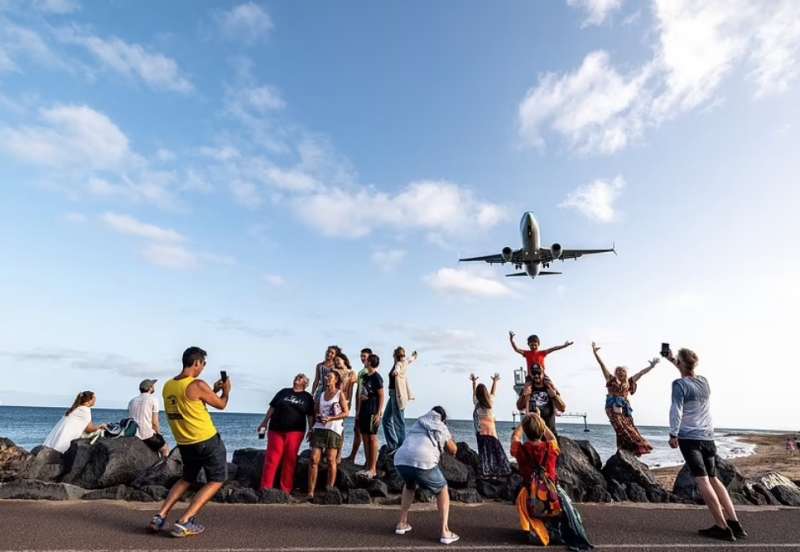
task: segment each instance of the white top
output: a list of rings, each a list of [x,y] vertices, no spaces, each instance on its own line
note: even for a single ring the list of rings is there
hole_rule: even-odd
[[[159,410],[158,403],[154,393],[146,392],[139,395],[130,401],[128,407],[129,417],[133,419],[138,425],[136,436],[143,440],[152,437],[155,433],[152,427],[154,416],[157,420]]]
[[[342,411],[340,400],[341,391],[337,391],[334,395],[331,400],[326,400],[324,390],[319,399],[319,415],[330,417],[341,415]],[[313,427],[315,429],[325,429],[333,431],[340,435],[343,435],[344,419],[340,419],[322,424],[318,420]]]
[[[67,416],[61,417],[44,442],[43,446],[51,448],[63,454],[70,446],[72,440],[80,438],[91,421],[91,409],[86,406],[79,406]]]

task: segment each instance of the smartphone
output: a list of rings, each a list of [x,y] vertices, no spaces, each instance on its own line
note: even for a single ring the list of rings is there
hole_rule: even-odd
[[[227,373],[225,370],[221,370],[223,371],[220,371],[220,378],[223,383],[227,381],[228,378]]]
[[[669,343],[662,343],[661,345],[661,349],[660,353],[662,357],[667,357],[669,356],[671,352],[670,345]]]

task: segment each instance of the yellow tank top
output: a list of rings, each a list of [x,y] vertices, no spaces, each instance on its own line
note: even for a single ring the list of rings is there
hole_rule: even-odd
[[[165,412],[174,438],[179,445],[189,445],[205,441],[215,436],[217,431],[207,410],[205,403],[199,400],[192,400],[186,397],[186,389],[197,378],[188,377],[177,380],[171,379],[164,384],[162,392]]]

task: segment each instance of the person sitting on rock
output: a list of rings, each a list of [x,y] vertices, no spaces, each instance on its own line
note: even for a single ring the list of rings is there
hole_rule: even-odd
[[[260,485],[261,489],[269,489],[273,488],[278,469],[281,469],[280,487],[287,495],[292,492],[299,449],[307,432],[310,438],[310,429],[314,421],[314,400],[312,395],[306,391],[310,379],[302,373],[295,376],[292,386],[280,390],[272,399],[264,419],[258,427],[259,435],[267,437],[267,446]]]
[[[473,415],[473,421],[476,437],[480,462],[479,467],[479,476],[483,478],[495,478],[508,476],[512,471],[503,447],[497,437],[496,424],[493,408],[497,384],[501,376],[496,373],[491,377],[492,383],[490,392],[484,384],[477,384],[478,378],[474,373],[469,376],[472,383],[472,396],[474,408]]]
[[[92,421],[91,408],[96,404],[96,397],[93,391],[84,391],[77,395],[72,405],[60,419],[44,441],[43,446],[53,449],[61,453],[66,452],[72,441],[81,437],[85,434],[90,434],[107,428],[106,424],[95,425]]]
[[[349,406],[345,396],[340,390],[341,382],[339,372],[332,370],[325,375],[324,388],[315,405],[315,422],[311,439],[311,445],[312,449],[308,474],[308,498],[314,498],[319,466],[321,461],[323,451],[325,451],[328,465],[327,489],[332,489],[336,481],[337,459],[343,444],[343,435],[344,421],[349,413]]]
[[[698,362],[698,355],[689,349],[680,349],[676,358],[667,346],[667,350],[661,353],[679,370],[682,377],[673,381],[670,414],[670,435],[669,444],[671,448],[679,448],[706,506],[712,514],[715,524],[709,528],[699,530],[700,534],[707,537],[730,541],[744,538],[748,535],[738,520],[737,514],[726,487],[716,476],[716,460],[717,452],[714,440],[714,429],[710,412],[710,387],[706,378],[695,373]]]
[[[156,379],[145,379],[139,385],[139,394],[130,401],[128,407],[128,416],[135,421],[137,425],[136,437],[140,439],[152,450],[160,453],[165,460],[169,454],[169,448],[160,432],[158,400],[154,396]]]
[[[517,400],[517,409],[525,414],[539,413],[552,433],[557,436],[556,419],[557,413],[566,411],[566,406],[558,391],[549,379],[545,379],[541,367],[533,366],[530,376],[526,377],[526,383]]]
[[[196,521],[196,516],[209,500],[213,498],[222,487],[227,477],[227,456],[225,446],[207,409],[208,404],[217,410],[224,410],[228,404],[232,383],[230,378],[224,377],[214,383],[213,388],[199,378],[206,366],[206,351],[198,347],[188,347],[182,355],[182,371],[164,384],[162,391],[165,411],[170,428],[179,449],[183,465],[182,477],[172,487],[159,512],[153,516],[148,526],[150,532],[158,532],[165,528],[170,511],[198,480],[202,470],[207,481],[194,495],[190,504],[173,525],[172,537],[184,537],[199,535],[205,531],[205,527]]]
[[[517,460],[523,484],[516,501],[520,525],[531,543],[536,545],[565,544],[572,550],[586,550],[592,547],[588,540],[580,515],[574,508],[568,496],[558,485],[558,475],[557,468],[560,451],[556,437],[548,428],[541,416],[537,412],[525,416],[512,434],[511,443],[511,454]],[[522,442],[523,435],[527,438],[527,442]]]
[[[411,531],[412,527],[408,521],[408,513],[414,499],[416,488],[424,489],[436,495],[441,525],[440,540],[441,544],[452,544],[461,538],[449,529],[448,523],[449,513],[449,492],[447,482],[439,466],[442,451],[454,456],[458,448],[446,424],[447,414],[441,406],[437,406],[418,419],[406,434],[406,439],[394,454],[394,465],[404,482],[402,493],[400,519],[395,529],[396,534],[403,535]]]
[[[629,378],[626,367],[616,367],[613,375],[609,372],[599,355],[600,347],[592,341],[592,350],[605,378],[607,390],[605,409],[610,422],[616,434],[617,449],[626,450],[638,456],[649,454],[653,449],[650,443],[643,437],[634,423],[629,398],[636,392],[639,379],[653,369],[660,359],[655,358],[650,361],[648,366]]]

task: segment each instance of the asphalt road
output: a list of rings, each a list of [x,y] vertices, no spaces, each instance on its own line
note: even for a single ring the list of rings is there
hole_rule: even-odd
[[[323,552],[368,551],[386,549],[401,551],[451,550],[504,552],[530,547],[517,527],[516,513],[512,506],[503,504],[455,505],[451,511],[451,529],[461,535],[461,541],[446,547],[438,543],[437,513],[428,505],[415,506],[410,519],[414,531],[402,537],[392,534],[398,515],[398,507],[229,505],[211,504],[203,511],[200,520],[208,529],[202,536],[183,539],[147,534],[144,528],[158,505],[104,501],[50,502],[37,501],[0,501],[0,550],[59,551],[106,551],[281,552]],[[695,530],[710,525],[710,517],[703,509],[683,506],[580,504],[579,508],[593,542],[599,550],[646,551],[659,550],[734,550],[773,551],[800,550],[800,509],[759,507],[742,510],[741,518],[750,535],[748,539],[732,544],[700,538]]]

